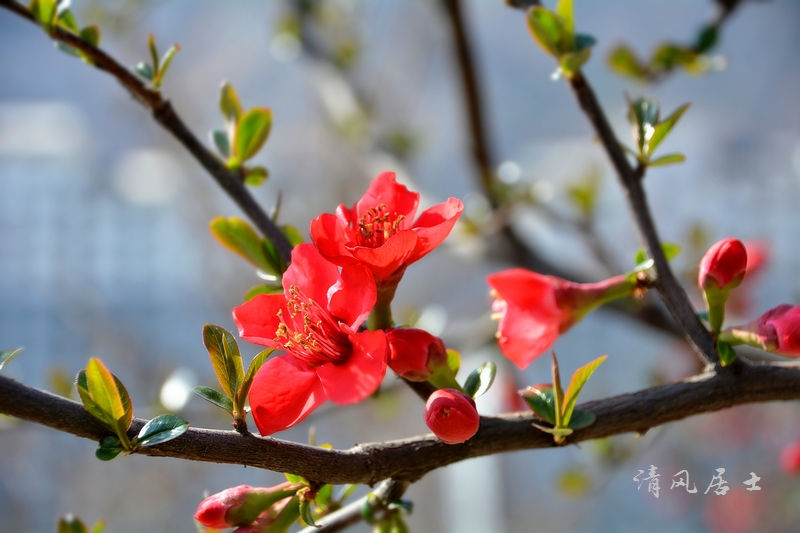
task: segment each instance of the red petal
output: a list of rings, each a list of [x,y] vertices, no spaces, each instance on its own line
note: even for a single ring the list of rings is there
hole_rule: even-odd
[[[310,227],[310,233],[313,241],[321,255],[336,264],[341,266],[356,263],[356,261],[345,247],[345,245],[352,242],[352,236],[347,225],[343,223],[340,217],[329,213],[324,213],[312,221]]]
[[[328,299],[328,292],[331,287],[341,282],[338,268],[332,263],[324,259],[313,244],[308,243],[295,246],[292,252],[292,262],[285,273],[283,279],[284,294],[289,299],[288,288],[296,285],[306,297],[313,299],[323,307],[327,307]]]
[[[253,416],[260,433],[266,436],[286,429],[302,421],[306,416],[327,399],[322,385],[315,372],[306,365],[288,354],[269,359],[256,374],[249,396]]]
[[[233,309],[233,319],[238,328],[239,336],[243,339],[258,344],[271,347],[278,346],[274,341],[279,322],[278,311],[282,310],[286,314],[286,298],[280,294],[269,295],[261,294]]]
[[[418,238],[415,232],[411,230],[405,230],[399,232],[391,237],[381,246],[377,248],[361,247],[353,247],[349,248],[352,255],[370,269],[377,279],[385,279],[400,268],[407,260],[415,248]]]
[[[412,263],[427,254],[442,242],[449,234],[463,210],[463,203],[455,198],[450,198],[445,202],[425,210],[414,224],[413,228],[419,239],[415,249],[408,263]]]
[[[371,311],[377,299],[377,290],[373,275],[369,270],[360,265],[344,266],[341,273],[342,282],[339,289],[330,295],[329,311],[355,331],[366,319]]]
[[[406,229],[411,227],[419,202],[419,194],[408,190],[405,186],[396,182],[396,176],[394,172],[384,172],[373,180],[369,188],[353,208],[353,220],[365,215],[371,209],[385,203],[387,212],[404,215],[404,219],[400,224],[399,229]]]
[[[379,386],[386,372],[387,360],[387,349],[385,335],[382,330],[349,335],[353,346],[353,351],[348,360],[342,365],[325,364],[317,367],[316,371],[323,386],[325,393],[331,401],[340,405],[355,403],[364,399],[373,393]]]
[[[487,276],[487,284],[498,293],[501,299],[521,307],[531,307],[542,306],[543,299],[549,309],[557,310],[556,303],[551,281],[549,277],[534,272],[519,268],[514,268]]]

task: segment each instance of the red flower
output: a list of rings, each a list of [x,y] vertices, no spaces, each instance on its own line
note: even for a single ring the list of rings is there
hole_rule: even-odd
[[[737,287],[743,281],[748,264],[747,252],[743,243],[736,239],[728,238],[714,244],[706,253],[701,260],[698,279],[698,283],[701,288],[707,289],[712,287],[718,289],[728,289]]]
[[[387,349],[384,331],[358,331],[359,327],[369,314],[376,300],[376,287],[370,271],[359,265],[345,266],[340,273],[336,266],[323,259],[312,244],[300,244],[292,251],[292,262],[283,277],[284,294],[260,295],[233,310],[233,317],[242,338],[261,345],[283,349],[285,354],[268,360],[257,373],[250,392],[250,403],[256,424],[263,436],[294,426],[328,398],[336,404],[350,404],[364,399],[376,390],[385,374],[387,362]]]
[[[766,350],[786,356],[800,357],[800,307],[787,304],[782,304],[768,311],[756,321],[756,331],[759,339]]]
[[[501,351],[520,368],[524,368],[554,343],[561,334],[565,332],[590,311],[606,302],[631,294],[636,284],[619,275],[599,283],[583,284],[571,282],[552,276],[546,276],[522,269],[510,269],[486,277],[495,298],[492,307],[494,317],[499,319],[497,335]]]
[[[426,210],[414,221],[420,196],[397,183],[393,172],[384,172],[373,181],[364,195],[350,210],[341,203],[334,214],[324,213],[312,221],[310,229],[311,237],[321,254],[330,261],[341,266],[362,264],[371,270],[379,284],[395,276],[389,283],[395,285],[407,266],[423,257],[443,241],[450,232],[463,209],[461,200],[453,198]]]
[[[412,381],[426,381],[433,371],[442,366],[447,364],[447,353],[443,342],[438,338],[423,330],[411,328],[393,328],[386,331],[386,338],[389,349],[389,367],[399,376]]]
[[[467,395],[453,389],[438,389],[427,400],[425,411],[425,422],[429,429],[443,442],[447,444],[455,444],[463,442],[475,435],[480,426],[480,419],[473,399]]]
[[[788,445],[782,450],[780,458],[781,467],[786,474],[795,476],[800,475],[800,442],[796,442]]]

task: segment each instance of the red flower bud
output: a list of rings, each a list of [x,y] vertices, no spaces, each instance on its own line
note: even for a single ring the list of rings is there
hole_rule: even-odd
[[[428,399],[425,411],[425,422],[429,429],[442,441],[447,444],[455,444],[463,442],[474,436],[479,427],[480,419],[473,399],[467,395],[453,389],[441,389],[434,392]]]
[[[795,476],[800,475],[800,442],[796,442],[786,446],[782,451],[780,459],[781,466],[786,474]]]
[[[766,350],[786,356],[800,357],[800,307],[784,304],[774,308],[763,315],[757,320],[757,335]]]
[[[445,346],[440,339],[423,330],[411,328],[393,328],[386,331],[386,337],[389,347],[389,367],[401,377],[413,381],[425,381],[433,371],[442,366],[447,364],[447,355]]]
[[[199,505],[194,517],[199,522],[209,528],[223,529],[235,526],[246,526],[252,524],[261,513],[286,501],[296,492],[300,485],[293,485],[287,482],[274,487],[266,488],[256,488],[246,485],[242,485],[226,489],[203,500]]]
[[[744,278],[748,262],[746,248],[740,240],[728,238],[714,244],[706,253],[701,260],[698,279],[699,286],[703,289],[711,288],[713,283],[715,288],[736,288]]]

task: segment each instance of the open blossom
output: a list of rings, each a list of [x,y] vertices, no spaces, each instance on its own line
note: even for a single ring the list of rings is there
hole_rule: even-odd
[[[737,239],[727,238],[716,243],[706,252],[701,261],[699,270],[698,283],[701,288],[706,289],[712,288],[725,289],[735,288],[743,281],[748,265],[747,251],[743,243]]]
[[[420,198],[419,194],[396,182],[395,172],[384,172],[374,179],[364,196],[351,208],[339,204],[335,214],[322,214],[311,223],[310,231],[312,240],[323,256],[333,263],[342,266],[361,264],[369,268],[380,285],[385,283],[396,285],[405,268],[430,252],[448,236],[463,209],[461,200],[453,198],[426,210],[415,220]]]
[[[582,284],[517,268],[490,275],[486,278],[495,299],[492,305],[493,315],[499,322],[497,336],[502,353],[520,368],[525,368],[537,357],[544,352],[565,332],[590,311],[603,304],[632,293],[636,283],[629,281],[622,275],[598,283]]]
[[[257,520],[259,516],[271,513],[278,514],[300,486],[286,482],[276,486],[267,488],[261,488],[244,485],[229,488],[205,498],[199,505],[194,517],[199,522],[209,528],[227,528],[235,526],[248,526]]]
[[[345,266],[340,273],[336,266],[322,258],[312,244],[300,244],[292,251],[292,262],[283,277],[284,294],[259,295],[233,310],[233,317],[242,338],[251,342],[284,350],[285,354],[271,358],[261,367],[254,380],[249,397],[254,419],[262,435],[267,435],[283,430],[300,422],[313,410],[328,399],[339,405],[359,402],[376,391],[385,374],[387,363],[387,349],[384,331],[359,331],[359,327],[368,316],[376,300],[376,285],[370,272],[361,265]]]
[[[389,367],[399,376],[412,381],[425,381],[433,371],[442,366],[447,364],[447,352],[442,340],[421,329],[409,328],[392,328],[386,331],[386,337],[389,349]]]
[[[480,419],[473,399],[467,395],[453,389],[439,389],[432,393],[427,401],[425,411],[425,422],[429,429],[443,442],[447,444],[455,444],[463,442],[474,436],[479,429]]]

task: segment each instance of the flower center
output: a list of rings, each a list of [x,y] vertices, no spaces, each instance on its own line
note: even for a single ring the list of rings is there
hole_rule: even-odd
[[[386,204],[382,204],[372,208],[360,218],[358,223],[359,233],[359,245],[372,248],[380,247],[387,240],[399,231],[399,225],[406,216],[399,214],[386,212],[387,208]]]
[[[314,367],[327,363],[340,364],[346,362],[352,351],[352,346],[348,337],[341,329],[329,311],[312,299],[307,297],[295,286],[290,286],[289,291],[290,297],[287,301],[286,307],[289,317],[285,316],[283,309],[278,311],[279,323],[274,341],[288,353]]]

